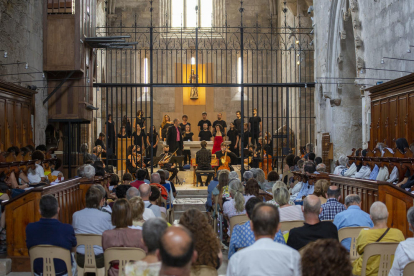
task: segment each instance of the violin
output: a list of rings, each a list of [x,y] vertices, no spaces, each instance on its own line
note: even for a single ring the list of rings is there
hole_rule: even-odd
[[[223,170],[225,169],[230,171],[230,167],[229,164],[231,163],[231,159],[228,155],[227,157],[227,146],[226,148],[225,155],[220,158],[220,161],[222,165],[216,170]]]
[[[165,164],[170,162],[171,158],[175,155],[178,150],[178,148],[176,151],[170,154],[168,152],[159,162],[159,164]]]

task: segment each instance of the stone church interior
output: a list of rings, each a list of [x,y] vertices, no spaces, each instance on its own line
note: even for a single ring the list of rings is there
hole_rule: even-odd
[[[0,173],[0,275],[287,275],[414,275],[414,34],[414,2],[405,0],[43,0],[0,0]]]

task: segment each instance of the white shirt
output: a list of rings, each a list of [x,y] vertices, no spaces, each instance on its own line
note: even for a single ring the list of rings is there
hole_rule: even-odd
[[[242,250],[235,253],[230,260],[227,269],[227,276],[260,276],[264,275],[269,276],[301,276],[300,254],[295,250],[283,244],[275,243],[271,238],[263,238],[258,240],[252,245]]]
[[[403,275],[403,271],[405,267],[409,262],[414,261],[414,238],[409,238],[404,241],[400,242],[395,252],[393,264],[388,276],[401,276]]]
[[[43,167],[38,164],[35,164],[36,167],[35,170],[32,170],[30,167],[28,170],[27,176],[30,183],[31,184],[39,183],[43,180],[40,179],[43,177],[45,177],[44,172],[44,171]]]
[[[151,204],[149,201],[144,201],[145,207],[151,209],[156,217],[161,217],[161,214],[160,207],[156,205]]]
[[[304,218],[302,210],[300,205],[292,205],[294,206],[282,207],[284,208],[279,208],[280,222],[286,221],[303,220],[304,220]]]
[[[147,208],[145,208],[143,215],[143,219],[146,221],[151,218],[155,218],[156,217],[154,213],[151,209]]]

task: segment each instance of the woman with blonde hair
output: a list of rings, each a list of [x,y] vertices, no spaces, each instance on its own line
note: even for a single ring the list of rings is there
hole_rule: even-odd
[[[255,195],[243,195],[244,191],[244,187],[239,179],[234,179],[230,181],[229,186],[229,191],[231,198],[232,199],[223,203],[223,214],[229,219],[234,216],[244,214],[246,213],[245,209],[245,205],[246,201]]]
[[[169,127],[173,125],[173,123],[172,123],[169,115],[167,114],[165,114],[163,118],[163,120],[160,126],[160,133],[159,131],[161,141],[165,141],[166,139],[167,131]]]
[[[330,185],[330,183],[328,180],[324,179],[321,179],[317,181],[316,182],[314,185],[314,195],[318,196],[320,198],[321,202],[321,204],[323,204],[327,202],[326,195]]]
[[[145,205],[141,197],[135,196],[129,200],[131,207],[132,222],[132,226],[129,226],[129,228],[134,229],[142,230],[142,227],[145,221],[143,218],[143,214],[145,210]]]
[[[280,223],[281,222],[285,221],[304,220],[304,218],[302,210],[300,205],[293,205],[289,204],[289,202],[290,196],[285,184],[283,182],[283,186],[277,183],[282,181],[279,181],[273,186],[275,187],[273,191],[274,196],[274,200],[279,206]]]

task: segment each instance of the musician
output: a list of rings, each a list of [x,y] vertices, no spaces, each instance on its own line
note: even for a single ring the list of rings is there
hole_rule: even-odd
[[[172,152],[176,152],[178,156],[182,156],[183,142],[180,126],[179,128],[179,122],[178,118],[173,120],[173,125],[168,128],[166,142],[169,147],[169,151]]]
[[[138,146],[130,145],[127,150],[127,154],[126,167],[128,171],[132,174],[135,174],[138,169],[140,168],[141,162],[141,155],[139,154],[140,150],[140,147]]]
[[[235,125],[232,121],[230,124],[230,128],[227,132],[228,141],[230,141],[230,149],[237,157],[239,152],[238,147],[240,136],[238,131],[235,127]]]
[[[234,171],[233,167],[231,166],[233,163],[232,159],[233,160],[236,160],[237,158],[236,154],[229,150],[226,143],[224,142],[222,143],[221,144],[221,150],[215,152],[216,158],[219,159],[219,166],[220,166],[224,165],[221,158],[225,156],[225,155],[227,151],[227,157],[228,155],[231,159],[229,166],[230,170],[230,171]]]
[[[205,123],[203,125],[203,131],[202,129],[199,133],[199,141],[210,141],[212,138],[213,137],[211,133],[208,129],[208,125],[209,124]]]
[[[106,148],[104,140],[105,140],[105,135],[104,133],[100,133],[98,138],[95,142],[95,146],[101,146],[102,150],[102,153],[106,153]],[[104,157],[106,156],[104,155],[103,155]]]
[[[206,141],[201,141],[201,150],[200,150],[196,153],[196,157],[197,169],[202,170],[212,170],[211,163],[211,151],[206,149],[207,143]],[[200,183],[200,186],[203,186],[201,176],[197,174],[197,183]],[[210,183],[211,177],[212,176],[207,176],[207,180],[205,184],[206,187]]]
[[[242,112],[238,111],[236,113],[237,120],[236,118],[233,123],[235,128],[236,128],[239,134],[239,136],[240,136],[242,129],[242,124],[241,113]]]
[[[136,130],[132,135],[132,136],[134,139],[134,145],[135,145],[139,146],[140,150],[140,154],[141,153],[142,147],[145,146],[144,140],[145,138],[140,125],[138,122],[136,125]]]
[[[245,163],[248,163],[251,168],[258,168],[259,166],[259,156],[255,150],[255,146],[251,144],[248,148],[249,153],[247,157],[244,160]]]
[[[124,125],[122,125],[121,128],[120,133],[118,133],[117,137],[120,138],[128,138],[128,135],[126,130],[126,126]]]
[[[162,169],[169,171],[171,174],[170,178],[168,179],[171,183],[178,173],[178,169],[177,169],[175,164],[170,163],[171,157],[172,157],[172,153],[170,153],[170,149],[168,145],[167,145],[163,147],[163,152],[159,157],[163,158],[158,163]]]
[[[254,108],[253,111],[253,117],[250,117],[249,120],[249,127],[252,137],[252,142],[254,142],[257,146],[259,136],[262,130],[262,125],[261,118],[257,115],[258,113],[256,108]]]
[[[227,123],[223,120],[222,119],[222,113],[218,113],[217,116],[218,119],[217,120],[213,122],[213,133],[217,132],[216,131],[216,125],[221,125],[221,128],[224,134],[224,136],[227,132]]]

